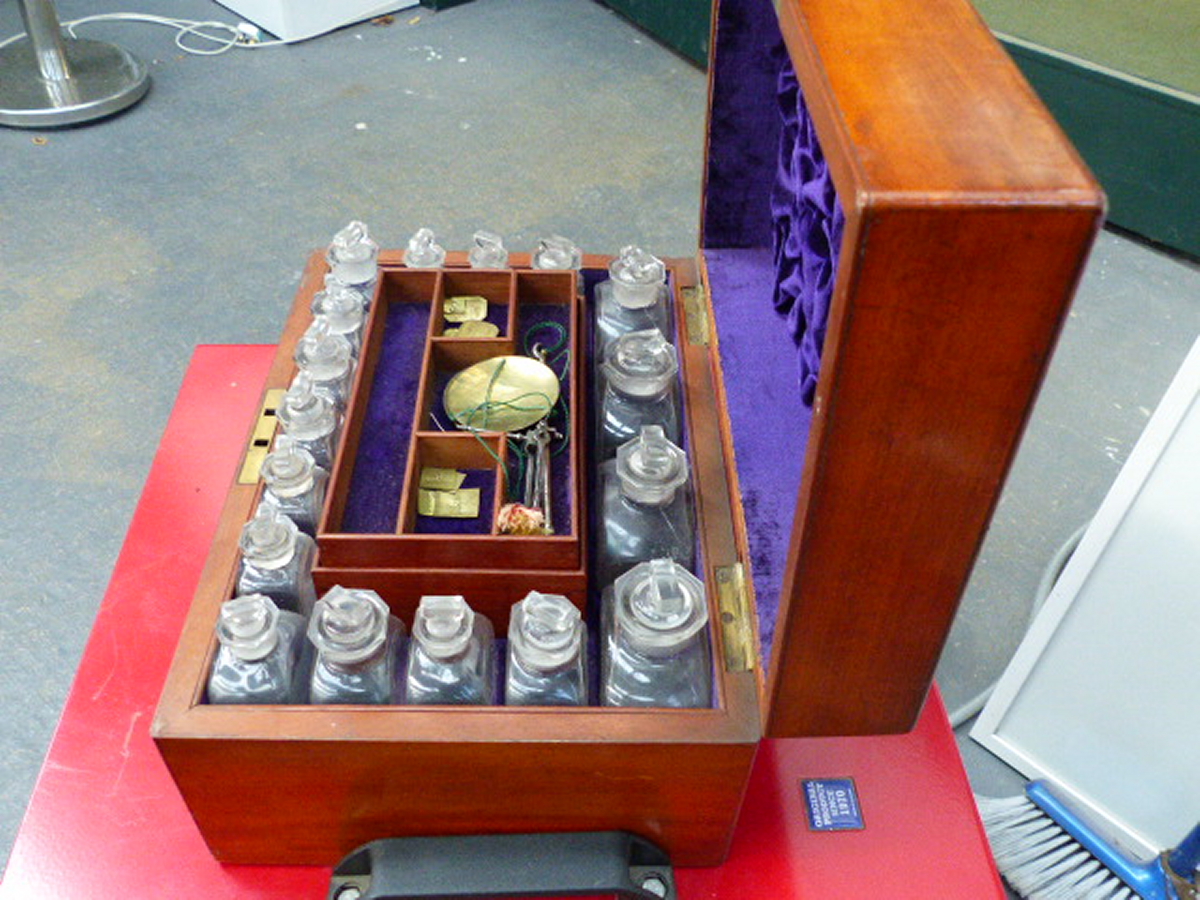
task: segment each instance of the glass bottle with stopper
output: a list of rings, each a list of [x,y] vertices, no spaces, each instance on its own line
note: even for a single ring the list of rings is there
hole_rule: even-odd
[[[587,705],[586,628],[579,611],[566,596],[530,591],[525,598],[513,606],[509,624],[505,698],[506,705],[579,706]]]
[[[359,221],[352,221],[335,234],[327,252],[327,260],[332,274],[338,281],[348,285],[366,285],[376,280],[379,245],[369,237],[367,226]]]
[[[403,256],[404,265],[410,268],[439,268],[444,264],[446,252],[436,241],[434,233],[431,229],[423,227],[417,230],[409,240]]]
[[[207,685],[207,701],[216,704],[293,704],[307,702],[306,665],[308,658],[304,643],[305,625],[303,615],[280,609],[270,598],[262,594],[251,594],[230,599],[221,605],[216,630],[219,645]]]
[[[666,283],[666,270],[662,261],[639,247],[626,245],[609,266],[609,278],[596,286],[594,307],[596,311],[595,345],[597,358],[603,360],[613,342],[622,334],[656,328],[665,336],[673,335]]]
[[[339,423],[337,411],[327,398],[319,395],[314,389],[313,376],[302,370],[294,379],[277,411],[277,416],[284,431],[296,444],[309,452],[316,464],[327,471],[331,471],[336,445],[337,431]]]
[[[326,399],[339,411],[344,410],[349,398],[353,379],[355,359],[352,346],[347,338],[333,332],[333,325],[324,315],[318,315],[297,343],[294,358],[299,368],[311,378],[313,392]]]
[[[642,426],[639,436],[618,448],[616,458],[602,465],[601,537],[597,566],[601,585],[607,585],[635,564],[655,558],[671,558],[689,570],[693,567],[695,542],[688,465],[685,452],[666,438],[660,425]]]
[[[332,588],[318,601],[308,625],[308,636],[317,653],[310,681],[310,701],[314,704],[389,704],[395,701],[396,661],[404,634],[404,623],[390,614],[386,604],[375,591],[346,589],[339,585]]]
[[[533,269],[550,270],[579,270],[582,265],[582,254],[580,248],[573,242],[567,238],[557,235],[553,235],[539,241],[531,256],[531,264]]]
[[[678,443],[680,435],[675,386],[678,363],[674,346],[666,341],[657,329],[625,333],[616,339],[601,366],[600,439],[600,459],[610,458],[619,446],[638,436],[645,425],[659,425],[669,441]]]
[[[711,706],[712,692],[711,652],[707,633],[708,611],[703,583],[687,570],[670,559],[657,559],[640,564],[620,577],[602,598],[602,626],[601,701],[606,706],[639,707],[703,708]]]
[[[265,483],[264,497],[274,502],[281,512],[294,522],[303,533],[314,538],[322,510],[329,476],[325,470],[316,465],[312,455],[287,434],[281,434],[276,439],[274,449],[263,461],[261,475]]]
[[[301,532],[293,521],[283,514],[272,498],[264,495],[253,518],[244,525],[240,534],[239,545],[242,555],[236,592],[240,595],[260,593],[270,597],[282,609],[308,616],[317,598],[311,572],[316,551],[314,540]]]
[[[349,342],[353,356],[357,359],[360,352],[364,319],[363,295],[357,291],[334,282],[328,283],[325,289],[314,296],[311,307],[314,318],[314,325],[317,319],[324,319],[329,325],[330,333],[341,336]]]
[[[365,312],[370,308],[373,291],[368,289],[371,285],[348,285],[335,278],[332,273],[326,273],[323,290],[318,292],[314,295],[311,308],[315,315],[318,311],[315,304],[326,295],[334,293],[346,294],[357,299]]]
[[[500,235],[487,231],[481,230],[475,232],[473,236],[473,245],[468,253],[468,260],[472,269],[502,269],[507,267],[508,261],[508,251],[504,246]]]
[[[488,705],[495,701],[497,690],[497,670],[493,628],[489,620],[473,611],[462,596],[429,595],[421,598],[414,620],[405,676],[405,703],[417,705]]]

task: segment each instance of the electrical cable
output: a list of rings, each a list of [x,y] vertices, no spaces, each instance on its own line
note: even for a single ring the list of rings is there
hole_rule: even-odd
[[[77,37],[75,30],[77,26],[100,22],[129,22],[154,25],[172,28],[177,32],[174,41],[176,47],[188,54],[206,56],[220,55],[234,49],[261,49],[288,45],[296,41],[278,40],[259,40],[259,28],[243,21],[237,25],[213,20],[203,21],[175,18],[142,13],[116,12],[92,15],[60,23],[61,27],[73,38]],[[0,49],[25,37],[24,32],[0,41]],[[208,42],[212,47],[200,46],[188,40]]]
[[[1037,586],[1026,626],[1026,632],[1042,608],[1090,524],[1090,520],[1077,529],[1059,548],[1046,566]],[[972,698],[961,705],[950,714],[949,719],[952,729],[956,729],[980,713],[994,691],[999,679],[996,679]]]

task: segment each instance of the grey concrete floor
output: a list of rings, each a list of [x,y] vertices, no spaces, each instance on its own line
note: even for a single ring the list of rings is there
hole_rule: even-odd
[[[706,90],[704,75],[588,0],[481,0],[444,13],[402,12],[391,27],[359,25],[295,47],[200,58],[180,54],[164,29],[131,25],[91,25],[86,34],[116,41],[151,62],[154,86],[143,104],[124,115],[90,127],[37,133],[0,129],[0,450],[6,463],[0,554],[5,573],[0,626],[0,858],[6,859],[193,345],[275,341],[307,255],[350,218],[362,218],[385,245],[398,246],[418,225],[431,224],[451,247],[463,248],[478,226],[500,231],[517,250],[557,231],[600,253],[634,240],[664,255],[689,255],[696,249]],[[1099,244],[938,674],[948,705],[954,707],[999,673],[1022,633],[1033,589],[1058,544],[1093,512],[1200,327],[1200,268],[1107,233]],[[963,746],[974,779],[1003,793],[1015,783],[979,751]],[[230,20],[229,12],[205,0],[179,0],[171,14]],[[15,3],[0,3],[0,37],[21,30]],[[95,4],[63,0],[62,19],[98,12]]]

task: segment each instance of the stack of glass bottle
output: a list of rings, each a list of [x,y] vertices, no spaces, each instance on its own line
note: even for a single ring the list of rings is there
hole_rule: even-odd
[[[221,608],[207,700],[213,703],[260,703],[577,706],[598,702],[608,706],[707,707],[713,698],[706,590],[696,574],[695,514],[677,385],[679,368],[664,263],[637,247],[625,247],[594,292],[593,352],[596,380],[596,459],[600,463],[595,595],[600,598],[598,685],[590,672],[588,630],[580,610],[566,596],[532,591],[512,607],[505,650],[499,651],[491,622],[457,595],[421,597],[410,637],[376,592],[335,587],[318,600],[312,578],[316,530],[361,347],[364,315],[374,291],[378,249],[361,223],[352,222],[335,236],[327,254],[331,272],[312,303],[313,324],[295,346],[298,372],[277,410],[281,431],[261,470],[264,483],[260,504],[243,529],[236,595]],[[530,257],[534,268],[579,268],[582,254],[569,240],[555,236],[541,241]],[[504,268],[508,254],[497,234],[477,232],[468,262],[475,268]],[[441,266],[446,254],[426,228],[410,239],[404,262],[413,267]]]
[[[599,460],[596,572],[601,599],[601,703],[612,706],[708,707],[711,703],[712,670],[707,630],[707,600],[702,582],[696,576],[695,517],[683,423],[675,385],[679,369],[665,265],[640,247],[624,247],[609,268],[609,278],[597,285],[594,294],[593,359],[597,382],[596,455]]]

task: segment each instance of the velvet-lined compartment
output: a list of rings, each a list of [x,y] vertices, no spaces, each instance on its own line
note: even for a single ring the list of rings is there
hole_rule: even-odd
[[[518,274],[515,280],[515,309],[507,287],[500,289],[513,279],[509,272],[447,272],[443,279],[441,298],[472,291],[490,298],[488,320],[504,321],[500,339],[454,339],[441,336],[446,324],[439,315],[430,323],[431,310],[442,310],[432,293],[422,302],[406,296],[375,312],[385,330],[374,370],[353,469],[340,522],[331,523],[336,531],[348,534],[389,534],[397,532],[411,432],[415,429],[423,431],[452,430],[441,400],[445,386],[462,365],[450,363],[449,347],[469,347],[477,359],[523,351],[527,338],[539,340],[552,329],[533,327],[550,321],[569,334],[570,306],[563,301],[561,286],[567,276]],[[573,518],[572,455],[556,443],[552,466],[551,491],[557,534],[569,534]],[[569,355],[546,360],[562,378],[562,397],[549,422],[565,435],[570,392]],[[459,534],[489,533],[474,521],[422,521],[420,533]],[[425,401],[421,404],[421,352],[429,330],[434,345]],[[503,338],[512,322],[516,333],[511,341]],[[483,513],[494,517],[494,507],[489,498]],[[518,474],[513,453],[509,482]],[[409,273],[403,272],[384,275],[400,281]]]
[[[744,165],[748,183],[768,179],[761,159],[735,138],[734,129],[720,129],[725,141],[710,145],[709,207],[706,220],[706,241],[727,239],[732,246],[707,246],[704,251],[719,342],[729,418],[748,539],[764,667],[770,660],[812,413],[812,407],[845,222],[843,211],[790,61],[782,50],[771,9],[769,20],[757,21],[757,28],[774,27],[777,52],[764,54],[776,67],[769,81],[758,58],[740,84],[719,76],[714,83],[712,119],[741,120],[762,104],[770,86],[777,107],[778,149],[768,210],[759,210],[772,227],[769,248],[757,224],[741,223],[734,215],[733,188],[712,183],[713,176],[736,163]],[[724,38],[736,50],[738,38]]]

